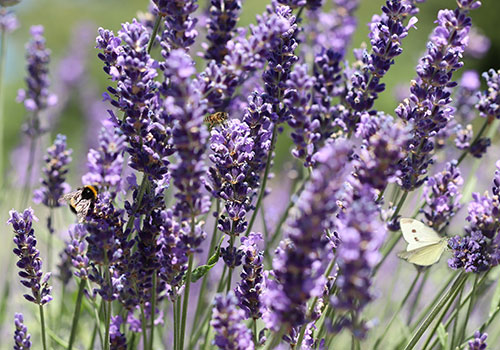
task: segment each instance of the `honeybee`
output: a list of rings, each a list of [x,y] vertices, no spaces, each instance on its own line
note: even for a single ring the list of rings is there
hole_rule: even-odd
[[[204,118],[204,121],[207,125],[210,131],[214,126],[222,124],[228,119],[228,113],[226,112],[219,112],[221,111],[208,115]]]
[[[86,217],[90,210],[92,210],[96,199],[97,199],[98,191],[96,187],[92,185],[86,185],[86,186],[79,188],[76,190],[66,194],[62,196],[62,200],[67,202],[72,212],[76,214],[78,219],[78,223],[83,223]]]

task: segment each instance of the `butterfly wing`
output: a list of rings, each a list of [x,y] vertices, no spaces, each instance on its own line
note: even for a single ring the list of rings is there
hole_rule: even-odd
[[[400,224],[404,239],[408,242],[407,250],[408,252],[431,245],[440,242],[442,238],[437,234],[434,230],[423,223],[417,220],[409,218],[403,218],[400,220]]]
[[[447,245],[447,240],[442,238],[439,242],[422,247],[409,251],[404,251],[398,254],[398,257],[404,259],[413,264],[421,266],[429,266],[439,261],[439,260]]]

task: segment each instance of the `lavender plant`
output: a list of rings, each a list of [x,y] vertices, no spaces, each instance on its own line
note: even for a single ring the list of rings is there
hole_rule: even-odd
[[[59,134],[47,151],[41,185],[32,198],[38,213],[48,209],[48,238],[37,228],[33,208],[10,212],[20,281],[29,291],[23,298],[39,306],[40,333],[32,331],[36,318],[24,304],[14,303],[27,317],[15,313],[14,349],[189,349],[425,349],[484,349],[494,343],[500,309],[500,285],[495,279],[500,259],[500,160],[494,159],[497,145],[493,136],[500,125],[499,72],[492,68],[483,75],[487,89],[482,92],[478,73],[469,70],[459,77],[468,50],[478,57],[479,47],[467,48],[474,35],[476,0],[457,0],[455,9],[441,9],[422,58],[418,62],[409,97],[393,108],[394,116],[379,106],[379,97],[387,93],[390,74],[414,34],[422,0],[386,0],[369,24],[368,44],[351,51],[359,0],[272,0],[247,28],[238,21],[247,12],[241,0],[152,0],[146,14],[124,21],[118,31],[98,28],[95,49],[109,84],[101,93],[107,114],[98,116],[102,126],[92,129],[96,142],[86,153],[86,164],[72,163],[66,137]],[[30,114],[25,129],[33,144],[44,141],[41,135],[57,126],[41,124],[41,117],[56,100],[49,90],[49,53],[41,27],[35,26],[27,48],[28,86],[17,95]],[[14,21],[0,0],[0,31],[12,31]],[[61,208],[60,198],[69,191],[69,183],[75,183],[70,203],[78,218]],[[484,176],[495,162],[493,184],[483,193]],[[57,267],[59,279],[49,283],[50,272],[43,274],[42,266]],[[54,265],[52,246],[62,248]],[[80,69],[70,84],[75,85],[84,75]],[[6,310],[7,297],[1,298],[0,311]],[[398,259],[394,249],[403,249],[403,261]],[[481,306],[491,299],[489,314]],[[31,176],[32,158],[24,175]]]

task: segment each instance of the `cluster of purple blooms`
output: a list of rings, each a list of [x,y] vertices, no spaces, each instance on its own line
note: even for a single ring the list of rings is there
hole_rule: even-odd
[[[64,249],[60,252],[59,278],[66,288],[74,276],[81,284],[79,299],[83,296],[104,316],[104,349],[123,350],[133,347],[141,332],[144,350],[154,349],[155,325],[165,323],[163,303],[170,303],[174,350],[211,344],[220,349],[271,349],[287,343],[294,349],[315,350],[331,348],[334,335],[346,330],[353,335],[353,348],[367,338],[372,324],[364,312],[376,296],[374,276],[388,254],[381,253],[390,229],[398,229],[401,206],[411,192],[423,186],[422,202],[417,212],[428,227],[443,233],[462,206],[460,164],[468,154],[480,159],[486,152],[491,140],[482,134],[500,115],[500,73],[490,69],[484,76],[489,89],[477,94],[480,84],[476,73],[466,73],[458,90],[453,76],[462,66],[472,24],[469,12],[481,6],[478,0],[458,0],[456,10],[440,10],[424,56],[419,61],[409,95],[395,110],[397,118],[373,108],[378,97],[386,88],[384,78],[403,50],[403,41],[417,22],[419,0],[387,0],[370,22],[369,48],[354,49],[355,63],[346,62],[347,50],[356,26],[357,0],[333,0],[333,8],[325,13],[322,0],[273,0],[248,28],[237,27],[242,5],[241,0],[212,0],[199,22],[197,0],[152,0],[149,19],[125,22],[117,33],[99,27],[96,46],[111,84],[102,96],[110,109],[98,137],[98,144],[88,152],[83,184],[92,186],[92,195],[76,189],[80,203],[69,202],[83,220],[69,227]],[[500,160],[490,193],[472,194],[464,236],[456,235],[447,241],[453,256],[447,263],[452,269],[478,273],[490,270],[500,262]],[[36,218],[31,207],[22,213],[12,210],[10,216],[21,283],[30,290],[25,299],[41,306],[51,301],[50,272],[44,275],[33,227]],[[264,206],[278,138],[289,130],[293,148],[291,154],[300,161],[298,187],[280,225],[267,227]],[[48,67],[50,52],[45,46],[42,27],[34,26],[27,50],[28,71],[27,88],[17,95],[30,113],[26,130],[32,139],[42,132],[38,115],[57,101],[49,92]],[[70,190],[66,181],[71,155],[64,135],[58,135],[47,151],[40,188],[35,191],[33,200],[49,208],[48,229],[53,234],[52,211]],[[462,154],[428,177],[436,152],[451,142]],[[32,343],[21,314],[15,314],[15,349],[29,349]],[[186,336],[191,287],[203,276],[191,337]],[[10,32],[16,21],[2,7],[0,14],[0,30]],[[486,349],[486,334],[476,333],[468,349]],[[205,61],[200,72],[193,57],[201,35],[207,37],[198,54]],[[477,112],[485,121],[484,128],[474,135],[471,123]],[[206,244],[209,213],[215,218],[210,247]],[[215,115],[229,116],[218,124],[208,122]],[[254,232],[260,214],[264,234]],[[220,272],[219,286],[206,279]],[[389,201],[389,186],[399,203]],[[222,273],[214,266],[223,259]],[[241,267],[239,278],[231,273]],[[208,294],[214,291],[212,308]]]

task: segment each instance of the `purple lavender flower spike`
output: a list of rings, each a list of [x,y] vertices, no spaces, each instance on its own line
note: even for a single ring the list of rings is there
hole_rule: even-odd
[[[214,196],[224,201],[225,210],[225,214],[220,216],[219,221],[219,229],[227,235],[236,236],[246,231],[247,223],[245,216],[252,208],[252,198],[255,190],[249,187],[248,180],[251,175],[252,170],[249,163],[253,157],[254,140],[251,138],[250,129],[247,124],[236,119],[228,120],[225,126],[212,130],[210,149],[214,152],[209,157],[214,166],[209,169],[208,175],[211,183],[207,188]]]
[[[479,111],[481,116],[487,118],[500,118],[500,71],[496,71],[492,69],[487,72],[483,73],[483,77],[486,79],[488,90],[479,94],[479,101],[476,105],[476,107]]]
[[[500,227],[500,222],[498,221],[499,209],[500,205],[498,197],[496,196],[491,197],[488,193],[481,195],[478,193],[472,193],[472,201],[469,203],[467,220],[470,224],[471,230],[480,232],[488,238],[492,239]]]
[[[438,231],[447,225],[451,219],[461,207],[460,200],[462,196],[459,189],[463,182],[462,176],[455,160],[446,164],[446,168],[442,171],[427,179],[424,185],[423,196],[425,199],[425,204],[422,210],[426,219],[426,224]]]
[[[281,243],[273,263],[272,280],[267,282],[267,289],[261,298],[262,302],[267,308],[264,319],[269,328],[276,331],[285,325],[288,334],[294,328],[305,324],[310,316],[306,314],[306,306],[310,297],[322,295],[325,280],[323,275],[328,263],[328,252],[331,248],[324,232],[331,227],[331,220],[338,208],[337,204],[338,194],[350,170],[346,165],[352,148],[349,142],[339,139],[323,147],[315,156],[318,165],[312,173],[310,182],[306,186],[297,203],[298,213],[287,220],[287,227],[285,231],[285,238]]]
[[[5,8],[1,8],[0,11],[0,31],[7,33],[13,32],[15,30],[19,27],[19,23],[13,11],[10,11]]]
[[[103,127],[99,134],[99,149],[90,149],[87,155],[87,162],[88,172],[82,176],[82,183],[88,185],[94,184],[104,189],[114,190],[118,191],[122,189],[122,182],[123,154],[125,147],[125,136],[121,134],[119,130],[110,125],[103,123]]]
[[[259,319],[262,315],[261,308],[260,296],[263,290],[263,251],[259,250],[258,245],[263,242],[262,235],[263,234],[251,232],[248,237],[242,237],[240,249],[243,253],[243,266],[241,274],[241,280],[235,290],[235,293],[238,299],[240,308],[245,311],[246,318],[251,318],[255,320]]]
[[[171,49],[188,49],[194,42],[197,35],[196,27],[197,19],[191,15],[198,9],[197,0],[153,0],[157,7],[159,12],[165,19],[165,29],[162,35],[162,41],[166,42]]]
[[[391,116],[380,113],[376,115],[372,115],[364,112],[361,116],[355,136],[361,137],[364,141],[353,162],[358,178],[361,183],[368,184],[375,189],[382,190],[390,183],[395,182],[400,174],[397,163],[404,157],[403,147],[409,139],[409,129],[400,123],[395,122]]]
[[[89,259],[87,255],[87,250],[88,244],[86,240],[87,232],[84,224],[76,224],[70,226],[68,230],[69,235],[69,239],[64,250],[66,255],[68,256],[74,269],[74,273],[78,278],[83,279],[87,279],[88,275],[89,267],[90,263]]]
[[[292,152],[295,157],[304,160],[304,166],[310,166],[315,142],[320,136],[318,132],[319,122],[312,120],[311,109],[312,96],[311,91],[315,83],[315,78],[308,75],[307,70],[307,64],[296,65],[290,74],[290,78],[286,83],[287,89],[284,96],[284,102],[291,114],[291,118],[288,122],[293,130],[291,134],[292,139],[295,143],[295,147]]]
[[[359,4],[359,0],[332,0],[333,6],[332,11],[310,11],[308,14],[309,20],[305,29],[305,35],[311,33],[312,37],[313,47],[314,52],[319,52],[325,49],[334,51],[343,57],[349,48],[352,37],[356,29],[357,24],[357,20],[354,13]]]
[[[381,79],[387,72],[392,64],[394,64],[394,58],[400,55],[402,52],[401,42],[408,34],[409,29],[414,26],[417,21],[415,17],[410,18],[407,25],[404,24],[405,19],[409,16],[412,8],[399,0],[388,0],[382,8],[382,16],[374,15],[370,24],[370,32],[369,36],[372,47],[372,53],[364,52],[362,56],[363,65],[360,71],[355,71],[350,78],[350,85],[345,98],[353,112],[344,123],[348,129],[353,130],[359,119],[359,115],[355,112],[363,112],[371,109],[379,93],[385,90],[385,84],[381,83]]]
[[[487,349],[487,345],[486,340],[489,334],[485,333],[481,333],[480,331],[476,331],[474,335],[474,339],[470,340],[468,343],[468,350],[485,350]]]
[[[448,242],[449,247],[453,250],[453,257],[448,260],[449,267],[456,270],[462,268],[467,272],[479,273],[488,270],[492,265],[490,247],[485,237],[479,231],[473,231],[471,234],[464,237],[456,236],[451,238]]]
[[[322,5],[322,0],[278,0],[278,2],[284,5],[286,5],[293,9],[304,7],[308,9],[313,11],[319,9]]]
[[[118,316],[112,316],[111,319],[109,332],[110,350],[127,350],[127,344],[125,334],[120,331],[120,327],[124,321],[121,316],[117,315]]]
[[[22,270],[18,273],[21,278],[21,284],[30,289],[31,289],[31,295],[27,294],[24,295],[25,299],[39,305],[44,305],[52,300],[51,291],[52,288],[48,284],[51,274],[47,273],[43,276],[42,269],[42,262],[39,252],[36,247],[36,240],[32,226],[33,221],[38,221],[38,217],[35,217],[32,209],[28,208],[21,214],[14,210],[9,211],[10,219],[6,222],[12,225],[15,235],[13,240],[17,247],[12,251],[20,258],[16,265]]]
[[[207,129],[203,122],[204,116],[204,107],[202,98],[197,90],[192,87],[190,77],[196,72],[192,61],[183,50],[173,50],[166,63],[165,75],[170,79],[169,89],[165,92],[166,98],[164,104],[164,108],[176,122],[172,130],[172,140],[175,145],[179,161],[174,166],[171,174],[174,184],[179,191],[176,195],[177,203],[174,211],[177,216],[183,220],[189,220],[208,211],[209,207],[209,198],[199,189],[203,187],[203,178],[205,174],[204,157],[204,152],[206,148],[208,135]]]
[[[155,179],[160,180],[167,176],[169,163],[168,158],[174,151],[169,143],[170,135],[170,128],[156,111],[158,110],[156,94],[160,85],[156,80],[158,63],[147,53],[147,45],[150,37],[147,29],[134,19],[133,23],[124,23],[117,38],[113,32],[99,28],[99,35],[96,40],[96,47],[103,51],[97,55],[105,63],[104,70],[116,83],[116,87],[108,87],[108,91],[111,95],[105,93],[105,98],[109,100],[112,105],[124,112],[124,117],[121,121],[112,113],[112,120],[121,130],[126,137],[128,142],[127,152],[131,155],[130,166],[135,169],[145,173]]]
[[[158,257],[159,255],[159,276],[166,284],[167,292],[173,301],[176,297],[181,284],[183,275],[187,269],[188,261],[188,250],[182,239],[182,233],[180,224],[176,221],[171,210],[166,210],[161,213],[163,222],[159,235],[157,244],[159,248]]]
[[[235,27],[238,21],[241,8],[241,0],[211,0],[210,2],[209,15],[207,23],[208,32],[207,33],[207,39],[211,45],[206,45],[205,50],[204,58],[208,60],[214,60],[219,64],[223,61],[224,57],[228,54],[227,43],[234,35],[235,31]]]
[[[379,210],[376,204],[373,190],[370,186],[357,184],[355,180],[351,182],[354,188],[352,198],[347,210],[341,219],[338,230],[340,242],[337,252],[337,258],[339,269],[339,274],[336,284],[340,291],[330,300],[337,310],[344,312],[343,316],[339,318],[333,326],[335,331],[345,328],[349,328],[356,338],[364,338],[368,329],[366,323],[361,317],[361,313],[368,303],[375,299],[371,290],[372,282],[371,276],[373,269],[381,257],[379,250],[386,236],[386,229],[379,218]]]
[[[15,326],[14,341],[14,350],[27,350],[31,349],[31,336],[28,332],[27,328],[24,324],[23,314],[20,313],[16,313],[14,319]]]
[[[65,181],[68,170],[67,166],[71,161],[71,157],[72,149],[67,149],[66,136],[58,134],[54,142],[54,144],[47,149],[47,154],[44,158],[46,166],[43,170],[44,176],[46,177],[40,180],[42,187],[34,191],[33,201],[36,203],[41,203],[50,208],[58,207],[62,205],[59,201],[62,197],[63,194],[67,193],[70,189],[69,185]]]
[[[31,41],[26,46],[26,55],[28,75],[25,80],[27,87],[25,90],[21,89],[18,92],[17,101],[23,103],[27,111],[35,116],[30,118],[24,127],[24,131],[31,137],[36,136],[42,132],[39,118],[39,114],[48,108],[54,105],[57,101],[57,97],[49,92],[49,80],[48,67],[50,59],[50,50],[46,48],[46,42],[43,36],[44,30],[43,26],[32,26],[30,30],[32,37]]]
[[[271,104],[274,113],[272,115],[273,122],[280,123],[290,120],[290,114],[286,107],[282,102],[286,89],[286,83],[290,78],[290,74],[292,70],[292,66],[298,61],[298,57],[294,53],[298,45],[297,39],[298,29],[296,18],[293,14],[291,8],[274,3],[267,10],[276,14],[278,18],[285,22],[288,29],[282,33],[278,40],[275,44],[274,49],[269,51],[267,57],[268,65],[262,76],[265,93],[262,95],[264,102]]]
[[[244,323],[245,315],[244,311],[237,307],[238,300],[231,291],[227,296],[219,295],[215,295],[212,319],[210,323],[216,332],[214,344],[219,350],[254,350],[254,345],[251,333]]]
[[[401,163],[402,179],[402,187],[406,190],[412,190],[422,185],[425,180],[424,176],[428,166],[432,161],[431,153],[434,148],[433,136],[445,127],[452,118],[454,110],[450,105],[451,101],[449,89],[457,85],[456,82],[451,81],[454,72],[463,66],[461,58],[468,41],[468,35],[471,25],[471,20],[467,12],[480,6],[479,1],[465,0],[459,0],[457,10],[441,10],[438,14],[437,26],[431,35],[427,50],[427,54],[421,58],[417,70],[418,78],[412,82],[410,90],[411,96],[400,104],[396,110],[396,115],[413,124],[412,139],[407,145],[408,156]]]

